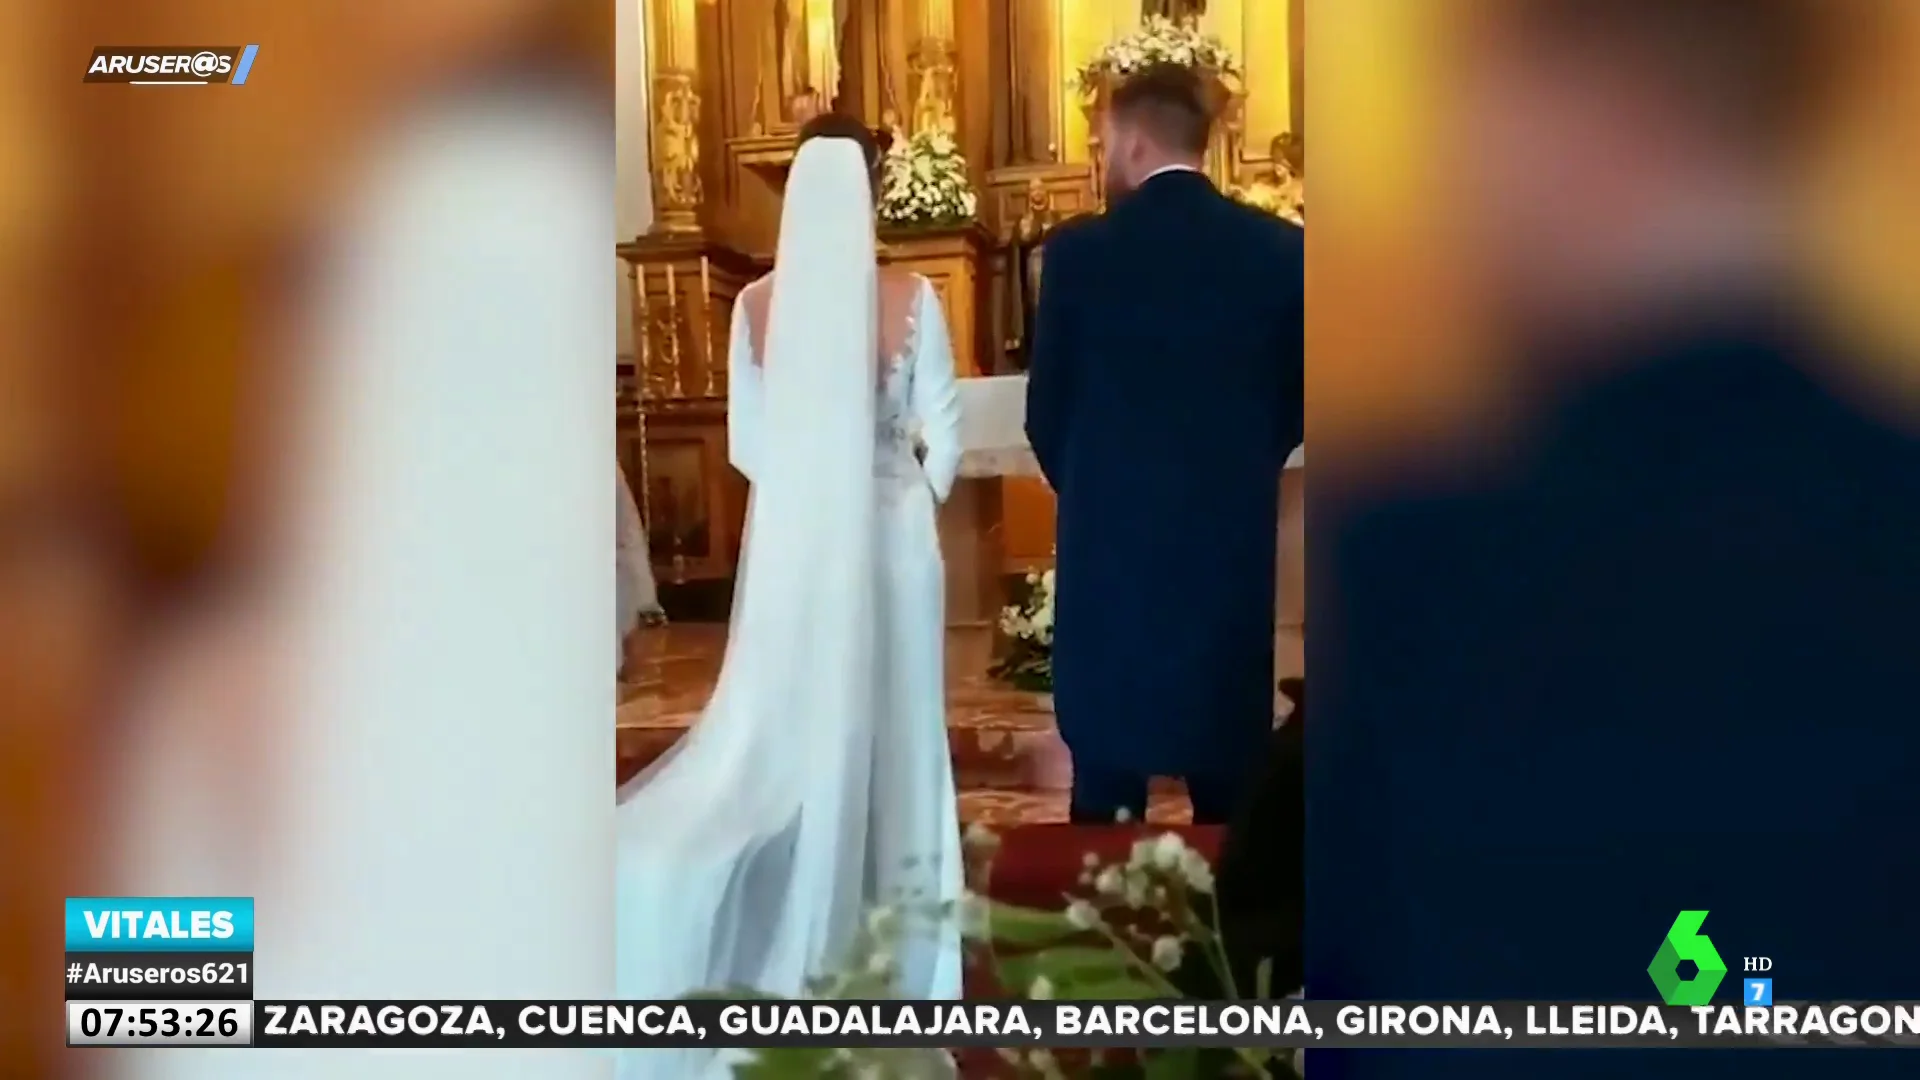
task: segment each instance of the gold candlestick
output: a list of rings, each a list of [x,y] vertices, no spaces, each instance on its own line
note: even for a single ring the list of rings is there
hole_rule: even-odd
[[[666,300],[666,329],[668,337],[669,396],[677,401],[684,397],[683,355],[680,330],[680,311],[677,278],[674,266],[670,262],[665,268]]]
[[[644,401],[649,395],[649,388],[654,378],[651,343],[653,326],[651,312],[646,293],[647,285],[645,265],[637,263],[629,263],[629,279],[631,284],[632,316],[639,397]]]
[[[700,284],[700,351],[704,365],[704,396],[710,399],[719,396],[718,376],[719,364],[715,356],[710,259],[702,254],[699,264]]]
[[[646,296],[646,272],[643,264],[629,263],[636,373],[636,419],[638,446],[638,483],[637,500],[643,533],[651,520],[647,433],[647,409],[652,395],[651,324]]]

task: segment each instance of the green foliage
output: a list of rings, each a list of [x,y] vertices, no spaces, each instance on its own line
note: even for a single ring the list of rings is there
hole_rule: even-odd
[[[1148,1055],[1142,1066],[1142,1080],[1199,1080],[1202,1054],[1195,1049],[1175,1049],[1156,1052]]]
[[[1086,929],[1076,927],[1060,912],[1013,905],[991,900],[982,900],[985,905],[987,939],[997,945],[1027,947],[1051,945],[1086,933]]]
[[[1009,990],[1026,990],[1029,994],[1038,981],[1044,979],[1052,997],[1070,1000],[1135,1000],[1161,996],[1160,988],[1140,976],[1136,959],[1110,946],[1096,947],[1065,945],[1031,952],[1003,956],[998,959],[1000,976]]]

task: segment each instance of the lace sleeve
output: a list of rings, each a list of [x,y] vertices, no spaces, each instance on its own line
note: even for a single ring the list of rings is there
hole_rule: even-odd
[[[751,336],[744,292],[734,303],[729,338],[729,378],[727,408],[727,429],[729,460],[736,470],[752,482],[759,452],[761,405],[761,371],[753,361]]]
[[[911,408],[920,430],[920,438],[925,451],[923,467],[937,500],[944,501],[949,494],[961,460],[960,408],[952,344],[942,308],[932,285],[921,278],[916,319],[918,327],[911,372]]]

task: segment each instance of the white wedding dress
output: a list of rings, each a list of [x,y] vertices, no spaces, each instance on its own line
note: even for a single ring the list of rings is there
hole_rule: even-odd
[[[849,140],[815,138],[801,146],[788,182],[762,356],[754,357],[744,300],[734,306],[728,424],[731,459],[752,483],[744,549],[723,670],[702,719],[671,753],[621,790],[617,817],[617,988],[623,998],[660,999],[731,987],[802,997],[811,979],[839,968],[855,944],[869,906],[903,900],[917,912],[957,902],[963,882],[954,786],[944,720],[943,573],[934,510],[953,482],[960,454],[958,400],[945,321],[932,288],[921,278],[904,349],[882,358],[871,195],[862,152]],[[956,998],[962,987],[957,919],[910,916],[893,948],[895,993],[907,998]],[[622,1080],[726,1075],[725,1060],[709,1051],[637,1051],[620,1055]]]

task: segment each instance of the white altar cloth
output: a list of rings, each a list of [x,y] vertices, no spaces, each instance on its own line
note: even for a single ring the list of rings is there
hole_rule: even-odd
[[[1024,432],[1027,379],[1025,375],[969,377],[958,380],[961,421],[960,429],[962,452],[960,475],[966,477],[1018,476],[1037,477],[1042,476]],[[1289,469],[1304,469],[1304,445],[1294,448],[1285,465]]]

